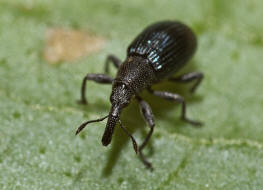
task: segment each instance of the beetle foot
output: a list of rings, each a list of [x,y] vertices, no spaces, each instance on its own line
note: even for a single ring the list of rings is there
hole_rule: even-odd
[[[154,169],[151,163],[151,162],[148,161],[145,157],[141,151],[142,150],[139,150],[139,154],[140,158],[144,165],[145,165],[146,169],[148,169],[152,172]]]
[[[148,169],[152,172],[154,169],[151,163],[149,162],[143,164],[147,167],[145,168]]]
[[[83,105],[87,105],[89,103],[87,101],[82,99],[83,100],[77,100],[77,103]]]
[[[190,93],[193,94],[196,92],[196,87],[194,87],[190,89]]]
[[[186,118],[181,118],[182,120],[190,124],[195,127],[202,127],[204,124],[202,122],[193,120]]]

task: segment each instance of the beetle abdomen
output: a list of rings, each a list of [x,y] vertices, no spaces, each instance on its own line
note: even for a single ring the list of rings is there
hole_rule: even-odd
[[[170,76],[184,65],[191,58],[194,53],[196,49],[197,43],[194,33],[185,25],[179,22],[173,21],[164,21],[151,25],[139,34],[135,39],[130,45],[127,50],[128,56],[136,55],[140,55],[149,60],[155,71],[159,79]]]

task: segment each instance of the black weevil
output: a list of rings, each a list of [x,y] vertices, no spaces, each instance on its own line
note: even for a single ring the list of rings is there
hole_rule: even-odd
[[[146,167],[152,169],[151,163],[147,161],[142,152],[143,149],[149,140],[153,132],[155,126],[153,113],[148,103],[140,97],[140,93],[145,89],[152,94],[171,101],[179,102],[182,106],[182,110],[181,119],[195,126],[201,126],[200,122],[188,119],[186,115],[186,105],[183,97],[177,94],[163,91],[152,90],[151,86],[164,80],[179,82],[187,82],[196,81],[190,91],[194,92],[197,87],[203,79],[203,74],[199,72],[188,73],[178,77],[172,77],[176,72],[188,62],[196,51],[197,43],[196,37],[190,28],[183,24],[177,21],[163,21],[151,25],[141,32],[130,45],[127,50],[127,59],[123,62],[113,55],[108,56],[106,61],[105,68],[107,74],[110,61],[118,70],[116,78],[113,78],[105,74],[87,74],[83,80],[81,91],[81,103],[86,104],[87,102],[85,97],[86,81],[91,80],[103,84],[112,84],[112,92],[110,98],[112,106],[108,115],[102,118],[85,122],[80,126],[76,132],[77,135],[87,124],[94,122],[98,122],[108,118],[107,124],[102,139],[102,143],[105,147],[110,144],[115,127],[118,121],[120,126],[124,131],[132,140],[134,149],[139,155]],[[120,120],[120,116],[122,109],[129,105],[130,101],[133,97],[137,100],[140,106],[141,112],[150,130],[143,143],[138,147],[136,142],[133,137],[122,124]]]

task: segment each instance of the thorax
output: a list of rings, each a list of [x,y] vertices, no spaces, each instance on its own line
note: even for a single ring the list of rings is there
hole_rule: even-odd
[[[129,56],[120,67],[119,69],[114,83],[121,83],[125,84],[128,88],[131,88],[134,93],[138,93],[144,89],[150,86],[157,81],[157,78],[154,70],[148,60],[140,56]]]

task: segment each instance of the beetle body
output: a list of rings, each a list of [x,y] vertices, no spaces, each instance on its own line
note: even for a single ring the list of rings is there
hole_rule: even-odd
[[[106,75],[98,74],[89,74],[84,78],[82,88],[82,102],[86,103],[85,94],[85,88],[86,80],[92,80],[99,83],[107,83],[112,84],[112,92],[110,98],[112,106],[108,116],[107,124],[102,139],[102,144],[106,146],[110,144],[116,123],[120,120],[120,116],[122,109],[128,105],[132,97],[136,98],[140,104],[143,115],[151,130],[144,142],[138,150],[135,142],[134,147],[136,152],[139,151],[144,163],[149,164],[142,155],[141,151],[142,149],[148,141],[153,131],[154,123],[153,115],[150,107],[139,95],[144,89],[148,89],[153,94],[169,100],[173,100],[182,103],[182,119],[198,126],[200,123],[189,120],[185,116],[185,104],[183,98],[178,95],[167,92],[162,92],[150,90],[152,85],[160,82],[165,79],[170,77],[175,73],[189,61],[196,50],[197,42],[194,34],[188,26],[176,21],[163,21],[151,25],[141,32],[129,46],[127,50],[127,57],[123,63],[114,56],[109,56],[106,65],[106,68],[108,64],[108,61],[112,61],[118,69],[117,76],[113,79]],[[191,73],[180,78],[174,78],[174,80],[179,79],[179,82],[188,82],[198,78],[197,84],[196,82],[194,89],[199,84],[203,76],[198,73]],[[85,127],[84,126],[91,121],[85,123],[78,129],[77,133]],[[132,136],[128,134],[132,139],[134,143],[135,141]]]
[[[190,28],[179,22],[168,21],[164,22],[159,22],[148,27],[141,33],[140,33],[130,45],[127,50],[127,57],[123,64],[119,68],[115,82],[119,83],[123,83],[132,88],[132,89],[136,94],[149,86],[171,76],[188,62],[188,61],[193,55],[196,50],[196,46],[197,44],[195,35],[190,29]]]
[[[156,76],[158,80],[162,80],[162,79],[170,76],[179,69],[184,66],[193,55],[196,50],[197,43],[196,38],[194,34],[189,27],[179,22],[167,21],[165,22],[160,22],[152,25],[146,28],[142,33],[138,35],[128,48],[127,53],[129,57],[137,55],[146,59],[148,63],[152,66]]]

